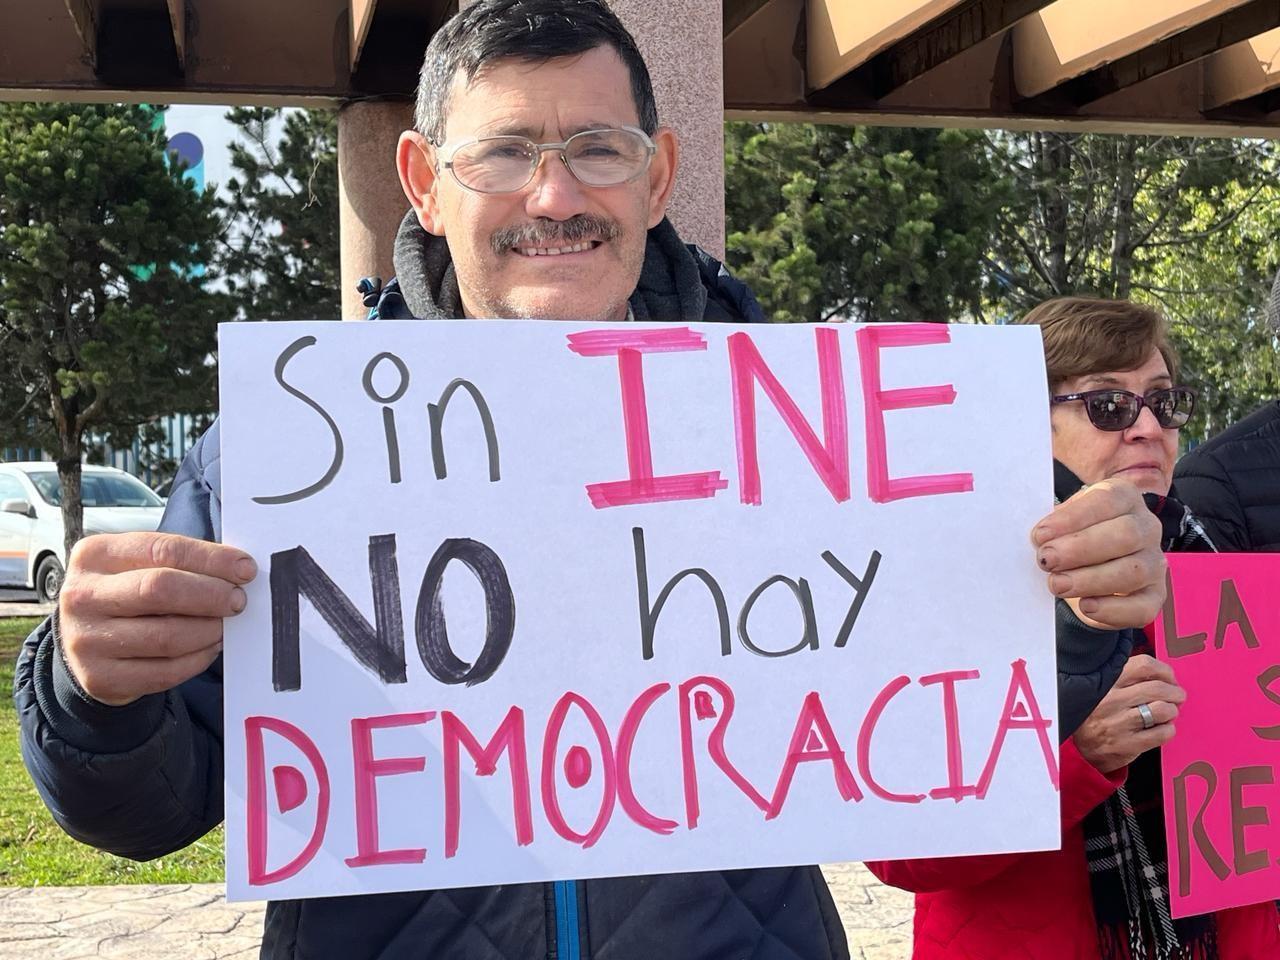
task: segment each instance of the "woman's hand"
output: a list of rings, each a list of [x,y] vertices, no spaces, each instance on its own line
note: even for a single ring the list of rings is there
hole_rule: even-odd
[[[1169,665],[1147,655],[1138,655],[1129,659],[1118,681],[1074,735],[1075,744],[1082,756],[1103,774],[1109,774],[1129,764],[1141,754],[1172,739],[1175,729],[1173,722],[1186,698],[1185,690],[1177,685],[1173,670]],[[1143,705],[1149,712],[1149,721],[1144,721]]]
[[[1106,480],[1085,488],[1058,507],[1035,526],[1032,536],[1040,568],[1049,574],[1048,585],[1053,595],[1068,601],[1079,618],[1090,626],[1111,630],[1146,626],[1156,618],[1165,600],[1166,563],[1160,547],[1160,523],[1147,508],[1140,492],[1132,484],[1118,480]]]

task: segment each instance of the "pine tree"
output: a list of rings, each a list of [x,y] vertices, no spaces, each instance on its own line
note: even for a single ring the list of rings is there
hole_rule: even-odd
[[[231,145],[231,163],[238,173],[224,186],[231,199],[227,202],[228,232],[222,262],[232,294],[245,320],[300,320],[337,319],[340,315],[339,252],[336,114],[332,111],[242,107],[230,110],[226,118],[238,128],[241,140]]]
[[[142,106],[0,103],[0,371],[0,429],[4,443],[34,444],[55,458],[63,492],[62,505],[67,553],[84,531],[79,469],[90,430],[108,436],[116,444],[127,445],[148,420],[172,412],[196,412],[212,408],[215,379],[211,361],[218,320],[230,318],[226,298],[206,289],[207,275],[196,276],[195,266],[208,262],[220,228],[212,192],[198,193],[183,178],[181,164],[166,163],[164,131],[154,124],[154,110]]]

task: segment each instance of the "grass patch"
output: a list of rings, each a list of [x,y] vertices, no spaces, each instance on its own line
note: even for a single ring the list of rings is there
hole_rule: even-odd
[[[138,863],[102,852],[81,844],[65,834],[48,813],[23,765],[18,740],[18,726],[16,710],[11,695],[15,663],[23,640],[40,621],[36,618],[0,618],[0,687],[5,693],[0,699],[0,886],[47,886],[143,883],[180,883],[221,882],[223,878],[223,833],[221,827],[184,850],[147,863]]]

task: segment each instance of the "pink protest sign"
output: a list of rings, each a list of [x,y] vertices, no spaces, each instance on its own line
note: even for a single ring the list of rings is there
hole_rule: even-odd
[[[1172,915],[1179,917],[1280,898],[1280,815],[1280,784],[1276,784],[1276,765],[1280,758],[1280,606],[1274,600],[1280,576],[1280,554],[1190,554],[1169,556],[1169,596],[1156,630],[1157,655],[1171,664],[1188,697],[1177,721],[1177,736],[1163,748],[1162,765]]]

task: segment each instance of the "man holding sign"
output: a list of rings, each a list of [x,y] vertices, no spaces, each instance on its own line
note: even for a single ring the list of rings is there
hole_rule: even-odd
[[[395,246],[398,278],[383,291],[374,313],[381,319],[495,317],[589,321],[754,321],[763,319],[753,297],[711,258],[680,243],[664,214],[679,163],[675,132],[658,126],[648,74],[631,37],[601,1],[583,0],[481,0],[439,30],[423,64],[416,130],[403,134],[396,159],[411,206]],[[264,587],[245,551],[220,544],[223,496],[216,425],[189,456],[176,483],[161,534],[86,539],[72,555],[57,614],[27,641],[17,679],[25,758],[51,810],[68,831],[88,843],[138,860],[159,856],[196,840],[223,819],[222,640],[224,619],[245,612],[247,591]],[[816,867],[774,867],[548,883],[509,884],[270,904],[262,956],[285,958],[531,957],[848,957],[842,926]],[[1059,602],[1058,641],[1064,661],[1087,666],[1063,684],[1061,737],[1067,735],[1114,681],[1127,652],[1128,629],[1152,620],[1162,600],[1164,575],[1155,526],[1132,485],[1110,482],[1088,489],[1035,525],[1032,540]],[[365,780],[415,769],[410,758],[373,759],[371,725],[365,725]],[[282,764],[273,783],[283,811],[309,790]],[[311,487],[272,492],[276,504],[302,501],[335,479],[341,457]],[[301,339],[279,356],[275,379],[327,419],[328,413],[285,380],[284,368],[304,345]],[[676,328],[661,350],[695,349],[698,336]],[[376,813],[360,827],[361,846],[379,854]],[[835,555],[825,561],[834,582],[859,580]],[[391,405],[400,393],[375,385],[369,371],[364,392]],[[736,345],[744,370],[764,369],[745,340]],[[400,480],[389,418],[386,450],[392,483]],[[296,554],[294,573],[321,583],[308,557]],[[716,718],[716,704],[693,695],[698,721]],[[590,336],[573,342],[579,356],[605,355]],[[565,770],[586,780],[590,761],[579,756]],[[597,506],[609,506],[615,488],[601,483]],[[291,689],[286,656],[275,690]],[[798,756],[844,762],[832,749]],[[418,611],[430,626],[438,616],[428,600]],[[426,711],[395,721],[426,723]],[[637,537],[637,570],[646,545]]]

